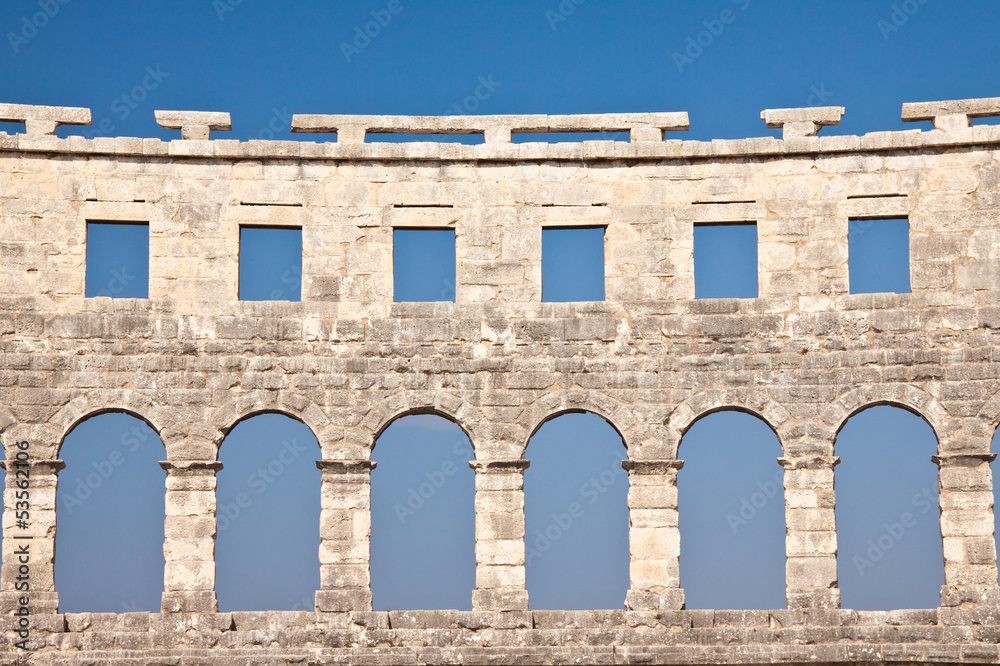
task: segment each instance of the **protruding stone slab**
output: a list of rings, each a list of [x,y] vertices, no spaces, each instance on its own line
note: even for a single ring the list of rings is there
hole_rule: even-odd
[[[207,140],[210,136],[210,131],[232,131],[231,118],[228,112],[171,111],[155,110],[154,114],[156,121],[160,126],[166,129],[180,129],[182,133],[182,139],[189,140]]]
[[[971,127],[972,118],[1000,116],[1000,97],[913,103],[903,103],[901,119],[906,122],[923,121],[929,120],[933,122],[936,129],[946,131]]]
[[[816,136],[823,126],[829,126],[838,125],[845,112],[845,107],[810,107],[802,108],[770,109],[762,111],[761,117],[765,122],[767,127],[772,129],[779,128],[783,129],[783,139],[806,137]]]
[[[27,105],[19,104],[0,104],[0,122],[24,122],[26,134],[34,136],[49,135],[54,135],[57,127],[64,124],[77,125],[90,125],[92,121],[91,110],[87,108]]]
[[[482,134],[486,143],[511,143],[511,133],[630,132],[630,142],[651,141],[663,141],[663,131],[677,131],[690,129],[687,112],[669,113],[552,115],[494,116],[374,116],[352,115],[293,115],[291,132],[308,133],[338,133],[337,143],[363,143],[367,133],[451,134]]]

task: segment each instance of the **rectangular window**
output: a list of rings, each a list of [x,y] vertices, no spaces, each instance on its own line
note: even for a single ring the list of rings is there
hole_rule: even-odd
[[[853,294],[868,293],[910,293],[909,248],[908,218],[888,219],[849,219],[848,248],[849,292]]]
[[[454,229],[408,229],[393,230],[393,284],[394,302],[414,302],[455,301],[456,267],[456,237]]]
[[[86,244],[85,297],[148,298],[149,268],[149,225],[144,222],[121,222],[87,221]]]
[[[239,299],[250,301],[272,300],[301,301],[302,259],[302,228],[282,227],[240,227],[239,279]]]
[[[757,226],[754,222],[699,224],[694,225],[694,255],[695,295],[696,299],[713,298],[756,298],[758,294]]]
[[[542,229],[542,302],[552,302],[604,301],[605,297],[604,227],[560,227]]]

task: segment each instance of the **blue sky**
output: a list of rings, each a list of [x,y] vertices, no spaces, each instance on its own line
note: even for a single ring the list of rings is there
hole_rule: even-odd
[[[153,109],[230,111],[235,129],[218,138],[323,138],[288,133],[291,113],[447,114],[558,113],[688,111],[692,130],[674,136],[702,140],[778,135],[760,120],[761,109],[815,105],[846,106],[848,115],[825,135],[930,126],[899,121],[902,102],[1000,95],[1000,8],[990,0],[861,1],[715,0],[699,3],[577,0],[487,2],[376,0],[347,3],[181,0],[172,3],[11,0],[0,5],[0,102],[91,107],[96,126],[60,128],[60,134],[179,138],[154,124]],[[60,495],[57,581],[65,610],[158,609],[162,530],[162,504],[162,445],[125,416],[106,415],[83,424],[66,439]],[[837,445],[841,585],[845,606],[872,608],[936,605],[941,566],[935,505],[925,514],[919,496],[933,480],[933,434],[911,414],[880,407],[861,414],[845,428]],[[744,526],[729,519],[775,478],[777,446],[773,433],[749,416],[722,412],[696,424],[681,445],[682,576],[690,607],[771,607],[782,604],[783,528],[779,501],[769,497]],[[469,541],[472,472],[453,449],[462,438],[454,427],[421,416],[393,424],[375,448],[372,584],[377,607],[468,607],[472,553]],[[244,491],[254,501],[218,536],[219,596],[223,608],[307,608],[316,585],[317,451],[302,427],[273,416],[259,423],[236,428],[221,448],[220,507]],[[620,476],[527,571],[533,607],[621,606],[628,580],[623,578],[624,485]],[[576,501],[584,508],[581,489],[622,453],[620,441],[598,417],[570,416],[546,424],[529,446],[526,482],[528,539]],[[277,557],[269,551],[271,508],[302,507],[284,528],[295,530],[295,563],[279,586],[244,592]],[[118,287],[126,275],[131,289],[141,289],[142,249],[131,240],[95,263],[94,293]],[[401,522],[391,509],[447,462],[456,468],[416,515]],[[267,283],[239,287],[294,300],[297,267],[293,250]],[[906,512],[914,514],[912,526],[868,567],[854,561]],[[292,441],[297,454],[272,483],[251,485],[251,476],[288,453]],[[108,541],[135,543],[128,560],[93,569]],[[545,458],[583,449],[577,467],[557,468]],[[404,549],[427,556],[404,570],[398,556]],[[884,471],[873,479],[858,472],[861,459]],[[733,580],[710,575],[717,563],[727,561]],[[450,301],[447,270],[432,285]],[[746,280],[721,269],[714,277],[748,287]],[[885,260],[868,277],[886,284]],[[596,585],[592,565],[607,572]],[[885,512],[858,511],[867,502]]]

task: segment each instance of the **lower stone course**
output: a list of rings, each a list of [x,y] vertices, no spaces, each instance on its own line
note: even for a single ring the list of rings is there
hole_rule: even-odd
[[[15,617],[0,617],[0,664],[50,665],[131,664],[193,665],[254,664],[703,664],[1000,663],[1000,607],[875,611],[829,610],[553,611],[497,612],[415,611],[330,613],[296,612],[238,612],[209,614],[95,613],[32,616],[32,653],[15,651]]]

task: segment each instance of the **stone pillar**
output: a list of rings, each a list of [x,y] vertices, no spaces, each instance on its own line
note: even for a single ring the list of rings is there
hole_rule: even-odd
[[[27,449],[28,456],[20,463],[14,456],[21,452],[15,443],[7,447],[9,460],[0,462],[7,475],[4,496],[2,560],[2,573],[0,587],[0,612],[10,614],[17,610],[19,597],[26,596],[30,599],[29,608],[33,615],[56,614],[58,607],[58,597],[54,582],[54,563],[56,528],[56,496],[58,484],[58,472],[66,466],[62,460],[35,460],[30,457],[31,449]],[[17,502],[28,502],[26,510],[23,505]],[[18,590],[26,584],[28,590]]]
[[[475,491],[476,587],[473,592],[472,607],[474,611],[528,611],[528,594],[525,588],[525,530],[523,473],[530,463],[525,459],[508,460],[470,461],[470,465],[475,471]]]
[[[932,460],[939,466],[939,503],[941,511],[940,521],[943,544],[945,583],[941,590],[941,606],[974,605],[1000,605],[1000,589],[997,585],[997,568],[994,526],[992,481],[990,464],[996,457],[996,453],[952,453],[933,456]]]
[[[216,510],[217,472],[223,468],[220,461],[164,461],[159,464],[167,472],[166,479],[164,545],[165,566],[164,571],[164,589],[161,606],[163,612],[212,613],[219,611],[215,589],[215,540],[217,531]]]
[[[820,455],[778,458],[778,462],[784,467],[784,484],[786,539],[786,597],[788,608],[817,608],[832,609],[840,607],[840,591],[838,586],[834,480],[834,468],[840,461],[840,457]]]
[[[680,553],[680,535],[678,517],[677,473],[683,466],[682,460],[624,460],[622,465],[629,475],[628,505],[629,509],[630,587],[626,595],[625,606],[631,610],[684,609],[684,593],[680,583],[679,561]]]
[[[320,460],[315,463],[322,472],[321,489],[320,544],[319,552],[320,568],[320,590],[315,594],[316,611],[372,611],[372,595],[370,585],[371,487],[370,472],[377,466],[373,460],[355,460]]]

